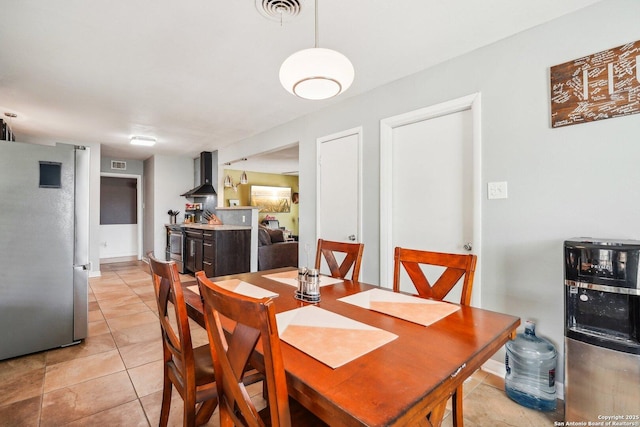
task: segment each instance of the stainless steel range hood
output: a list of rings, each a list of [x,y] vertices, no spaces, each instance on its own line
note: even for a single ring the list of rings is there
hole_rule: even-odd
[[[213,180],[213,152],[201,152],[200,157],[200,185],[180,195],[186,197],[204,197],[217,195],[216,191],[212,184]]]

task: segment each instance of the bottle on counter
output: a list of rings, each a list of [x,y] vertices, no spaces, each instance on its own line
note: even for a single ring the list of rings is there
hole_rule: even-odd
[[[544,411],[553,411],[556,407],[556,395],[555,376],[557,360],[557,352],[555,346],[549,341],[535,335],[535,323],[527,320],[524,333],[519,333],[515,339],[506,343],[505,366],[506,370],[505,383],[505,391],[509,398],[526,407]]]

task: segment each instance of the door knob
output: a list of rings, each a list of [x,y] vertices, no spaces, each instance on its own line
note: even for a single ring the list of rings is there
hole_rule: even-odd
[[[470,242],[469,242],[465,244],[464,247],[465,250],[470,251],[473,249],[472,243]]]
[[[350,241],[354,241],[356,240],[356,236],[352,234],[353,235],[349,235],[348,238]]]

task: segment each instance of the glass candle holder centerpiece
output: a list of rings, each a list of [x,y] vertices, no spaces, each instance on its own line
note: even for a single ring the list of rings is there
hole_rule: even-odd
[[[298,286],[295,292],[295,298],[302,301],[316,303],[320,301],[320,278],[318,269],[309,269],[305,267],[298,268]]]

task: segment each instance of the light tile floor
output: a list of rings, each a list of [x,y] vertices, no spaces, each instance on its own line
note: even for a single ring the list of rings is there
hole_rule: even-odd
[[[0,426],[133,426],[157,426],[159,417],[162,385],[161,345],[156,305],[147,265],[141,261],[101,265],[102,276],[90,279],[89,308],[89,337],[79,345],[37,353],[0,362]],[[478,370],[464,386],[464,413],[466,427],[483,426],[553,426],[555,421],[563,421],[562,404],[560,400],[557,412],[542,413],[519,406],[505,396],[503,382],[499,377]],[[170,421],[171,426],[182,426],[182,400],[174,390]],[[194,323],[192,327],[194,346],[207,342],[206,332]],[[250,386],[250,392],[257,405],[263,407],[261,383]],[[207,426],[218,426],[216,411]],[[452,426],[448,410],[443,426]]]

